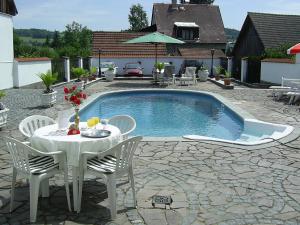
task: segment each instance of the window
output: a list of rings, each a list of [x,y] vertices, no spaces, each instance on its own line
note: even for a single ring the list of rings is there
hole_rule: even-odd
[[[193,40],[194,38],[194,34],[193,30],[191,30],[183,29],[182,32],[182,39],[185,40]]]

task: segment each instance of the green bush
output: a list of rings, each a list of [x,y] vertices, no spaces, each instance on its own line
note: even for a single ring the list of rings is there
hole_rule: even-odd
[[[6,96],[5,92],[0,90],[0,99]]]
[[[221,74],[225,74],[225,69],[221,66],[217,66],[213,68],[215,68],[216,73],[220,75]]]
[[[276,48],[272,48],[266,49],[264,54],[263,57],[266,58],[289,58],[291,59],[295,56],[291,55],[288,55],[287,52],[288,49],[293,46],[293,44],[287,43],[285,43]]]
[[[97,68],[95,67],[91,67],[90,70],[90,74],[92,75],[96,75],[97,73]]]
[[[81,76],[83,76],[83,75],[88,73],[87,71],[82,68],[78,68],[74,67],[71,69],[72,74],[75,76],[76,76],[77,80],[80,80]]]
[[[46,93],[50,93],[54,91],[51,89],[51,85],[53,85],[56,81],[58,77],[58,74],[57,73],[53,73],[49,70],[45,73],[41,73],[38,75],[43,82],[46,88],[47,89],[43,92]]]
[[[165,66],[163,62],[158,62],[155,64],[155,68],[160,72],[164,69]]]

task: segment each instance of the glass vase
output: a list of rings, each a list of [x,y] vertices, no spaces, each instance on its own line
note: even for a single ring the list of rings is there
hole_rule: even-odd
[[[74,122],[76,131],[77,130],[79,130],[80,117],[79,114],[79,108],[75,108],[75,115]]]

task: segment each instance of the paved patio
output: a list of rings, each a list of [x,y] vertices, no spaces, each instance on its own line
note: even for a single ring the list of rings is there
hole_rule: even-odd
[[[40,199],[39,203],[37,224],[117,224],[121,225],[138,224],[158,225],[201,224],[300,224],[300,157],[299,150],[291,147],[299,147],[300,140],[297,136],[293,136],[293,140],[286,144],[290,147],[278,144],[257,146],[249,148],[212,142],[141,142],[135,157],[135,168],[134,172],[137,191],[138,209],[132,208],[131,191],[126,178],[119,181],[117,191],[118,216],[116,220],[110,221],[109,211],[107,207],[107,196],[105,187],[100,180],[89,179],[84,186],[82,213],[68,213],[62,179],[51,180],[50,198]],[[274,102],[270,96],[271,92],[267,90],[258,90],[238,87],[234,90],[223,90],[213,84],[207,82],[188,87],[171,87],[215,92],[224,96],[259,119],[270,122],[289,124],[299,128],[300,124],[299,107],[286,105],[282,102]],[[29,196],[28,187],[25,182],[19,181],[16,196],[16,208],[12,215],[8,213],[9,192],[11,176],[9,160],[3,141],[0,143],[0,224],[23,224],[29,223]],[[17,127],[20,121],[29,115],[38,114],[47,115],[56,118],[58,104],[53,108],[48,109],[38,108],[39,102],[37,96],[40,90],[23,89],[17,90],[7,90],[6,104],[11,110],[8,127],[0,132],[0,135],[7,135],[24,140]],[[152,88],[148,81],[116,81],[112,83],[100,82],[88,88],[88,93],[125,89],[142,88]],[[172,195],[174,201],[171,209],[153,208],[151,204],[151,197],[156,194]],[[62,102],[62,88],[58,88],[60,96],[58,101]]]

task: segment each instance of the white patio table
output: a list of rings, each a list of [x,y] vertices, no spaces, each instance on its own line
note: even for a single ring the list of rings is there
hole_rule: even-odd
[[[105,129],[110,131],[111,135],[105,138],[87,138],[80,135],[67,135],[67,130],[58,130],[57,124],[48,126],[43,127],[35,131],[33,135],[30,140],[32,146],[42,151],[48,152],[57,151],[65,151],[67,158],[67,164],[72,167],[73,186],[73,190],[74,210],[77,211],[78,187],[78,174],[80,166],[80,157],[81,153],[88,151],[89,152],[97,152],[104,151],[119,143],[123,139],[120,131],[117,127],[110,125],[105,125]],[[103,125],[98,124],[96,129],[103,129]],[[86,123],[80,123],[81,128],[86,127]]]

